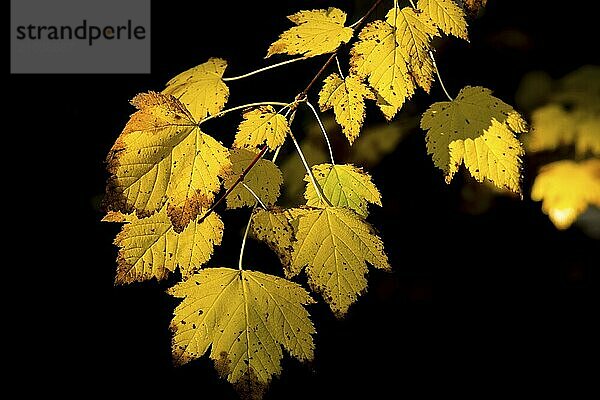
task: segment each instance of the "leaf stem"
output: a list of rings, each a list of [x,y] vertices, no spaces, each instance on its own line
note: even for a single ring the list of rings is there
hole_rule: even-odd
[[[296,58],[280,62],[275,64],[260,68],[242,75],[231,77],[221,79],[226,82],[233,81],[246,78],[263,72],[283,66],[289,64],[307,59],[309,57],[299,57],[301,58]]]
[[[295,146],[305,170],[306,170],[310,180],[315,189],[318,196],[321,201],[326,203],[328,206],[332,206],[329,200],[323,194],[320,186],[317,182],[315,177],[311,169],[308,164],[304,155],[295,137],[291,131],[288,132]]]
[[[454,100],[447,90],[442,79],[441,75],[436,62],[433,52],[430,49],[429,54],[429,55],[431,59],[436,73],[440,84],[445,94],[450,101]]]
[[[307,100],[305,100],[305,102],[312,111],[317,121],[323,135],[324,136],[329,153],[332,166],[333,165],[335,165],[332,149],[332,147],[327,133],[324,126],[323,125],[318,113],[314,106]]]
[[[242,181],[240,184],[254,197],[257,202],[263,209],[267,209],[267,207],[253,190],[246,184]]]
[[[265,154],[269,146],[265,145],[264,146],[242,173],[228,190],[214,203],[212,205],[198,221],[200,223],[209,216],[220,203],[227,197],[244,178],[247,174],[254,166]]]
[[[250,103],[238,106],[223,110],[215,114],[209,116],[200,121],[198,124],[199,125],[212,119],[220,117],[228,113],[242,109],[258,106],[265,105],[289,106],[291,103],[278,102],[270,101],[266,101],[262,102],[258,102]]]
[[[252,211],[246,227],[242,241],[240,250],[238,266],[238,270],[242,271],[243,258],[245,247],[245,246],[249,232],[252,221],[252,219],[254,208],[252,208]]]
[[[337,65],[338,71],[342,79],[345,79],[344,75],[342,71],[338,56],[336,53],[335,60]]]

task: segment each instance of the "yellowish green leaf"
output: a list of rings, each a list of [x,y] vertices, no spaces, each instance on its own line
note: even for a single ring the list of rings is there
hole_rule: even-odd
[[[119,248],[117,274],[115,280],[115,284],[122,284],[153,279],[161,280],[166,278],[169,272],[174,272],[178,266],[184,278],[189,276],[196,271],[211,258],[214,246],[221,243],[223,231],[223,223],[214,212],[200,223],[193,221],[180,233],[176,233],[164,209],[149,217],[138,219],[133,216],[129,217],[129,223],[125,224],[115,239],[115,243]]]
[[[492,96],[489,89],[468,86],[463,88],[454,101],[434,103],[422,116],[421,127],[428,131],[426,137],[428,154],[431,154],[435,165],[444,171],[448,184],[463,162],[473,177],[480,181],[488,179],[498,186],[520,194],[520,181],[521,157],[524,153],[521,144],[516,138],[513,132],[524,127],[519,116],[508,117],[516,113],[511,106]]]
[[[340,207],[347,207],[352,209],[364,218],[368,215],[368,203],[376,204],[381,206],[381,197],[379,191],[373,183],[369,174],[354,166],[349,164],[343,165],[321,164],[312,167],[312,171],[325,196],[333,206]],[[307,184],[305,194],[308,206],[317,207],[325,206],[321,201],[307,174],[304,179]]]
[[[163,93],[172,95],[181,101],[186,107],[198,122],[209,115],[215,114],[222,110],[228,99],[229,95],[229,89],[222,79],[227,63],[225,60],[217,58],[211,58],[207,61],[178,75],[169,81],[163,91]]]
[[[429,54],[431,47],[431,39],[437,35],[437,29],[428,16],[421,12],[416,11],[411,7],[405,7],[401,9],[393,8],[387,13],[387,22],[395,28],[396,41],[402,53],[404,58],[409,64],[411,73],[417,84],[427,92],[429,92],[433,81],[433,75],[434,69],[433,62]]]
[[[325,79],[323,87],[319,95],[319,103],[321,111],[325,111],[333,107],[336,120],[342,127],[344,133],[351,145],[359,135],[365,116],[365,99],[374,99],[374,95],[362,82],[356,75],[349,75],[343,80],[338,74],[334,73]]]
[[[378,20],[366,25],[359,34],[359,40],[353,47],[351,51],[351,73],[363,78],[366,77],[370,86],[376,91],[383,101],[378,101],[378,104],[388,119],[392,118],[407,99],[413,95],[415,88],[414,82],[409,71],[407,53],[398,46],[394,34],[394,28],[384,21]]]
[[[172,96],[152,92],[137,95],[131,103],[139,109],[132,116],[108,155],[108,167],[111,177],[108,184],[107,203],[110,210],[128,213],[134,212],[141,217],[150,215],[161,208],[168,200],[168,213],[179,232],[209,204],[220,187],[219,177],[223,177],[231,166],[228,150],[210,136],[201,132],[195,120],[181,103]]]
[[[455,36],[468,41],[467,24],[463,10],[452,0],[418,0],[418,9],[420,10],[431,19],[436,26],[446,34]]]
[[[532,188],[531,197],[534,201],[542,201],[542,209],[545,214],[549,215],[550,219],[558,229],[566,229],[590,206],[600,206],[600,159],[591,159],[583,162],[577,162],[568,160],[560,161],[545,165],[537,176]]]
[[[278,39],[270,46],[266,58],[274,54],[287,54],[291,55],[300,54],[306,57],[310,57],[333,52],[343,43],[347,43],[353,36],[353,29],[344,26],[346,19],[346,14],[342,11],[336,8],[331,7],[325,10],[325,9],[302,11],[287,17],[297,25],[282,33]]]
[[[291,274],[296,275],[305,266],[311,288],[322,295],[336,315],[341,316],[345,314],[349,307],[366,288],[367,262],[377,268],[389,270],[390,266],[381,241],[371,226],[351,210],[339,207],[328,207],[309,211],[299,217],[298,227],[292,261]]]
[[[261,200],[264,204],[269,205],[275,203],[280,193],[280,187],[283,181],[281,172],[277,166],[272,162],[268,160],[260,159],[247,174],[244,178],[242,182],[248,186]],[[254,152],[244,149],[232,149],[231,154],[232,168],[224,183],[225,187],[229,189],[258,154]],[[248,189],[239,183],[233,190],[226,199],[228,208],[237,208],[245,206],[253,206],[256,202],[255,197],[250,193]]]
[[[243,113],[244,120],[239,125],[233,146],[240,148],[248,148],[252,149],[261,147],[264,142],[269,148],[273,150],[282,145],[290,131],[288,123],[284,116],[276,112],[272,106],[263,106]]]
[[[309,361],[313,359],[314,346],[312,338],[315,330],[304,305],[314,302],[307,292],[299,285],[285,279],[259,272],[224,268],[203,269],[186,281],[176,285],[169,290],[170,295],[184,299],[175,309],[171,327],[173,333],[172,352],[175,364],[179,365],[187,363],[202,356],[210,350],[210,357],[215,363],[218,372],[249,398],[259,398],[273,376],[279,375],[281,370],[282,347],[292,356],[301,361]]]

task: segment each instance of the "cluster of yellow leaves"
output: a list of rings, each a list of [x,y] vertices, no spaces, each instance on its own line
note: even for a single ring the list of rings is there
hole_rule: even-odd
[[[452,101],[434,103],[422,116],[421,127],[428,131],[426,136],[427,150],[432,156],[435,165],[444,172],[448,184],[463,163],[473,177],[479,181],[488,179],[498,187],[507,189],[520,194],[521,157],[524,153],[521,143],[514,134],[526,132],[526,123],[512,107],[491,95],[491,90],[480,87],[466,87],[461,90],[457,97]]]
[[[358,136],[365,118],[365,99],[375,100],[388,121],[393,118],[407,99],[413,95],[418,85],[429,93],[433,80],[434,66],[431,54],[431,41],[440,31],[467,40],[467,25],[463,10],[452,0],[420,0],[416,7],[393,8],[387,13],[386,20],[377,20],[364,27],[358,35],[358,41],[351,49],[350,74],[346,77],[334,73],[325,79],[319,98],[319,104],[322,111],[333,108],[337,120],[351,145]],[[339,9],[330,8],[326,10],[301,11],[288,17],[296,25],[283,33],[278,40],[270,46],[267,57],[277,53],[283,53],[291,55],[302,54],[307,57],[336,51],[340,45],[349,41],[353,34],[353,28],[344,26],[347,15]]]
[[[560,87],[552,97],[551,102],[535,110],[532,114],[532,132],[525,144],[530,152],[552,151],[562,146],[574,146],[576,154],[580,156],[592,155],[600,157],[600,67],[594,66],[589,66],[576,71],[562,79],[559,83]]]
[[[566,229],[590,206],[600,206],[600,141],[600,68],[596,66],[586,66],[568,75],[558,82],[558,89],[552,94],[550,102],[533,111],[532,116],[532,131],[525,143],[529,152],[554,151],[561,148],[572,148],[577,158],[591,157],[586,161],[579,162],[568,160],[554,162],[543,166],[536,178],[532,187],[531,198],[535,201],[542,201],[542,209],[558,229]]]

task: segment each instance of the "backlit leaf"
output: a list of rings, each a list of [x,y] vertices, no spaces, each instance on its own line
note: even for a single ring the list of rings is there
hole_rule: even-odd
[[[281,278],[259,272],[224,268],[213,268],[202,270],[191,278],[169,289],[170,294],[183,300],[175,309],[171,327],[173,334],[172,349],[173,359],[176,365],[185,364],[209,352],[218,372],[249,398],[260,398],[273,376],[278,376],[281,370],[282,347],[292,356],[301,361],[309,361],[313,359],[314,346],[312,338],[315,330],[304,305],[314,302],[307,292],[297,284]]]
[[[184,277],[188,277],[210,259],[214,246],[221,243],[223,231],[223,224],[217,214],[213,213],[200,223],[193,221],[180,233],[175,232],[172,224],[164,209],[149,217],[140,219],[130,216],[129,223],[125,224],[115,239],[115,243],[119,248],[117,274],[115,280],[115,284],[122,284],[148,280],[155,278],[159,280],[165,279],[169,273],[174,271],[178,267]]]
[[[272,162],[268,160],[260,159],[247,174],[242,181],[246,185],[267,205],[275,203],[280,193],[280,187],[283,181],[281,172],[277,166]],[[257,155],[255,152],[243,149],[232,149],[231,156],[232,168],[224,183],[225,187],[229,189],[242,173],[250,164]],[[228,208],[237,208],[245,206],[253,206],[256,202],[255,198],[243,185],[239,184],[233,190],[226,199]]]
[[[336,8],[331,7],[327,9],[305,11],[301,11],[288,17],[296,25],[280,35],[279,39],[272,44],[267,52],[267,58],[274,54],[287,54],[292,55],[299,54],[309,57],[333,52],[338,48],[340,44],[348,42],[351,38],[353,34],[353,29],[344,26],[346,19],[346,14],[342,11]]]
[[[452,0],[418,0],[418,9],[420,10],[431,19],[436,26],[446,34],[455,36],[468,41],[467,26],[464,11]]]
[[[108,186],[106,203],[109,210],[130,213],[134,212],[140,217],[151,215],[168,202],[168,212],[174,224],[175,229],[180,232],[193,219],[214,199],[214,195],[220,188],[220,180],[230,168],[229,151],[213,138],[200,130],[196,121],[181,103],[172,96],[153,92],[138,94],[131,103],[139,109],[132,116],[108,155],[108,169],[111,175]]]
[[[324,84],[319,96],[319,103],[321,111],[325,111],[333,107],[336,120],[342,127],[344,133],[351,145],[359,135],[365,116],[365,99],[374,99],[374,95],[361,81],[356,75],[350,75],[343,79],[337,74],[333,73],[324,80]]]
[[[180,74],[170,80],[163,91],[163,93],[172,95],[184,104],[196,121],[200,121],[209,115],[213,115],[222,110],[228,99],[229,95],[229,90],[222,78],[227,65],[225,60],[217,58],[210,58],[207,62],[203,63]]]
[[[389,271],[390,267],[381,240],[371,226],[352,210],[339,207],[327,207],[309,211],[299,217],[298,228],[292,261],[291,274],[296,276],[305,266],[311,288],[321,294],[336,315],[343,316],[349,307],[366,288],[367,262],[377,268]]]
[[[487,178],[498,187],[520,193],[520,183],[521,157],[524,153],[520,142],[516,138],[513,132],[521,132],[525,127],[524,121],[509,105],[492,96],[490,90],[480,87],[464,87],[454,101],[448,102],[436,102],[422,116],[421,127],[428,131],[426,137],[428,155],[431,154],[435,165],[444,171],[448,184],[463,162],[473,177],[480,181]]]
[[[283,144],[290,130],[287,120],[284,116],[276,112],[272,106],[263,106],[243,113],[244,120],[239,125],[233,146],[240,148],[248,148],[252,149],[260,147],[265,142],[272,151]]]
[[[413,95],[415,88],[414,81],[409,71],[409,61],[406,53],[397,45],[393,27],[384,21],[378,20],[366,25],[359,34],[359,40],[353,47],[351,51],[351,73],[367,79],[369,84],[384,101],[378,101],[378,105],[385,107],[384,112],[387,119],[391,119],[407,99]]]
[[[381,206],[381,197],[379,191],[373,183],[369,174],[352,165],[342,165],[320,164],[312,167],[313,173],[326,198],[330,201],[333,206],[340,207],[347,207],[352,209],[365,218],[368,214],[367,204],[370,203]],[[304,179],[307,184],[305,194],[308,206],[319,207],[324,206],[321,201],[307,174]]]

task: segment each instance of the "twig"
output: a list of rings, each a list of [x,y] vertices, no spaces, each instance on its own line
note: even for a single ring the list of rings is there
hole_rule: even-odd
[[[221,79],[226,82],[233,81],[246,78],[275,68],[296,62],[305,60],[309,57],[301,57],[284,61],[268,66],[260,68],[242,75],[231,77]]]
[[[305,100],[305,102],[309,107],[312,111],[316,119],[324,137],[328,148],[331,162],[332,165],[335,165],[332,149],[329,138],[316,109],[315,108],[308,100]]]

